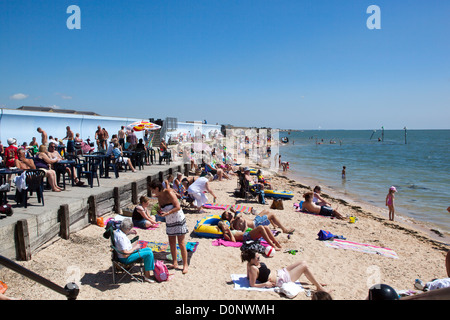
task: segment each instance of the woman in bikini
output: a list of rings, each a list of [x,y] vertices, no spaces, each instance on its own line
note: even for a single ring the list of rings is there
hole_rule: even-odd
[[[247,262],[247,276],[251,287],[264,288],[281,287],[283,283],[296,281],[304,274],[310,282],[312,282],[316,287],[317,291],[324,291],[326,290],[322,287],[327,285],[317,281],[311,272],[306,262],[302,261],[297,262],[275,272],[273,272],[262,262],[260,262],[260,256],[257,252],[250,250],[241,251],[241,258],[242,262]]]
[[[158,215],[166,218],[166,234],[168,235],[170,248],[173,259],[173,265],[169,266],[169,268],[178,268],[177,255],[177,242],[180,249],[183,263],[183,268],[182,270],[183,274],[188,273],[188,265],[186,244],[185,240],[185,236],[189,231],[187,227],[186,221],[184,213],[176,196],[175,193],[163,187],[161,182],[157,181],[152,181],[150,185],[151,192],[157,197],[160,208]]]
[[[239,230],[230,230],[227,223],[223,221],[219,221],[218,226],[223,233],[224,240],[235,242],[244,242],[250,240],[256,240],[262,237],[265,241],[277,251],[281,251],[281,244],[277,241],[268,227],[261,225],[249,231],[244,232]]]

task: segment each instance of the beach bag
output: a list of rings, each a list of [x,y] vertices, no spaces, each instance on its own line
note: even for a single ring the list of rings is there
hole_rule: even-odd
[[[8,287],[4,282],[0,281],[0,294],[4,294],[6,291]]]
[[[284,208],[282,199],[274,199],[270,208],[273,209],[279,210],[283,210]]]
[[[323,241],[328,240],[339,239],[346,240],[346,238],[344,236],[340,235],[335,235],[329,232],[330,231],[320,230],[318,234],[318,239]]]
[[[321,240],[322,241],[331,239],[335,237],[333,234],[328,231],[322,230],[320,230],[318,234],[319,240]]]
[[[3,214],[8,215],[6,216],[10,216],[14,213],[13,212],[12,208],[10,204],[5,204],[0,206],[0,213]]]
[[[240,251],[245,251],[249,250],[250,251],[254,251],[262,254],[266,254],[265,253],[266,248],[261,244],[260,243],[259,239],[257,240],[250,240],[243,242],[243,243],[240,249],[242,250]]]
[[[160,260],[156,260],[154,264],[154,275],[157,281],[160,282],[166,281],[169,280],[169,274],[167,266]]]

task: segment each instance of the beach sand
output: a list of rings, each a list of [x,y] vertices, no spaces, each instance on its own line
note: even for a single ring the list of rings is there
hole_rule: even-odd
[[[295,255],[278,251],[273,258],[261,257],[271,270],[275,270],[301,260],[305,260],[318,281],[326,284],[334,300],[362,300],[366,298],[369,286],[379,283],[388,284],[397,290],[414,290],[414,282],[417,277],[425,281],[447,277],[445,266],[445,255],[449,247],[432,239],[425,234],[399,222],[391,222],[381,215],[371,212],[338,199],[328,198],[334,208],[347,215],[357,217],[356,223],[296,212],[293,207],[293,203],[298,203],[307,187],[298,182],[279,175],[269,176],[274,189],[294,191],[294,199],[283,201],[284,210],[273,210],[284,225],[295,228],[295,233],[289,237],[282,233],[276,237],[285,250],[295,249],[300,251]],[[212,245],[212,239],[196,237],[192,232],[197,221],[208,214],[221,214],[222,211],[205,209],[206,213],[186,213],[187,223],[190,231],[185,240],[199,242],[196,252],[192,255],[188,273],[184,275],[178,270],[174,270],[172,280],[162,283],[139,283],[126,278],[119,284],[112,284],[109,239],[103,238],[104,228],[93,225],[71,235],[69,240],[58,239],[33,254],[32,260],[18,263],[62,286],[74,280],[80,284],[79,300],[253,300],[287,299],[278,293],[241,290],[234,290],[230,274],[246,274],[246,264],[241,262],[239,248]],[[8,285],[6,295],[27,300],[64,300],[64,297],[6,268],[1,268],[0,279]],[[343,236],[349,241],[389,248],[397,253],[398,259],[375,254],[327,247],[323,241],[319,241],[317,234],[321,229]],[[236,176],[230,180],[214,181],[210,184],[218,197],[217,204],[241,204],[253,207],[258,210],[269,209],[272,200],[268,199],[266,206],[253,201],[246,203],[232,195],[238,183]],[[136,229],[141,240],[167,242],[164,222],[155,230]],[[316,289],[303,275],[300,279],[305,289]],[[302,291],[294,300],[311,300]]]

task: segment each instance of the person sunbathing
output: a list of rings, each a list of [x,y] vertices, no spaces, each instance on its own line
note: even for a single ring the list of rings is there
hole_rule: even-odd
[[[253,220],[246,218],[242,213],[234,211],[234,208],[230,208],[231,213],[225,210],[222,214],[222,219],[229,221],[232,228],[236,230],[244,231],[248,228],[254,228],[260,225],[266,226],[272,223],[273,227],[279,228],[285,233],[291,234],[296,230],[293,228],[289,228],[289,229],[282,225],[275,213],[269,211],[265,209],[258,214]]]
[[[251,287],[265,288],[269,288],[277,286],[281,287],[283,283],[296,281],[304,274],[308,280],[312,282],[316,287],[317,291],[326,291],[323,287],[327,284],[320,283],[316,280],[305,261],[299,261],[277,271],[273,272],[262,262],[260,262],[260,257],[259,253],[249,250],[245,250],[241,252],[241,258],[242,262],[247,262],[247,276]]]
[[[256,240],[262,237],[265,241],[277,251],[281,251],[281,245],[275,238],[270,230],[265,226],[259,226],[249,231],[231,230],[228,225],[225,221],[219,221],[218,225],[219,229],[223,232],[223,238],[228,241],[237,242],[244,242],[250,240]]]
[[[313,192],[308,192],[303,195],[305,199],[304,204],[303,202],[302,209],[303,209],[311,213],[317,214],[325,216],[330,216],[335,217],[342,220],[346,218],[346,217],[337,211],[328,206],[320,206],[316,205],[313,201],[313,196],[314,196]]]

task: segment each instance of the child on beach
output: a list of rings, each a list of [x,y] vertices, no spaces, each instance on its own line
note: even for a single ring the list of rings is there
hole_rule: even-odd
[[[386,198],[386,206],[388,206],[389,210],[389,219],[390,221],[394,221],[394,215],[395,211],[394,206],[394,193],[397,191],[395,187],[393,186],[391,186],[389,190],[388,194]]]

